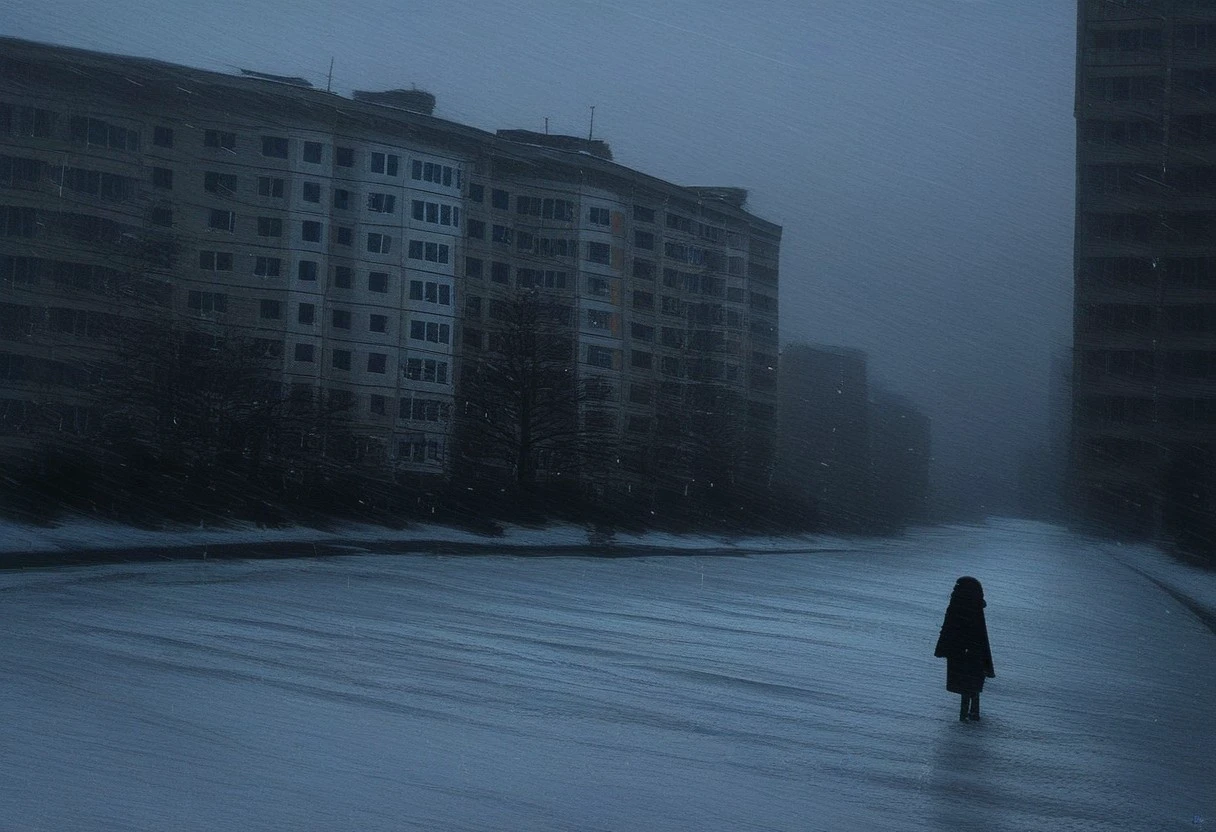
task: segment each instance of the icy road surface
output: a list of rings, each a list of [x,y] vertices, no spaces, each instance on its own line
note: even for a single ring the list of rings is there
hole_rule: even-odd
[[[839,551],[735,557],[680,556],[630,559],[386,556],[290,561],[164,563],[0,574],[0,830],[352,830],[691,830],[1154,830],[1216,828],[1216,636],[1168,594],[1097,547],[1045,526],[1005,523],[989,529],[946,529]],[[944,667],[931,654],[953,579],[965,573],[983,580],[997,677],[985,689],[982,724],[959,724],[956,699],[944,690]]]

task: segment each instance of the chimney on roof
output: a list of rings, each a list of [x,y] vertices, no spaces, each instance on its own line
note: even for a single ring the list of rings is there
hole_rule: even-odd
[[[525,130],[513,130],[508,129],[495,131],[498,137],[505,140],[519,143],[536,145],[560,150],[576,152],[585,152],[596,157],[612,161],[613,157],[609,144],[601,140],[588,139],[576,136],[542,133]]]
[[[359,101],[428,115],[432,115],[436,102],[435,96],[428,92],[416,89],[396,89],[383,91],[367,91],[357,90],[353,92],[353,98]]]

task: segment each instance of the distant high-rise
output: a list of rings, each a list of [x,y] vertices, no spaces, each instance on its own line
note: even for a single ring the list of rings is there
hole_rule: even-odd
[[[1204,538],[1216,512],[1216,262],[1216,8],[1214,0],[1079,0],[1076,103],[1077,141],[1072,477],[1076,506],[1083,519],[1120,533],[1183,540]]]

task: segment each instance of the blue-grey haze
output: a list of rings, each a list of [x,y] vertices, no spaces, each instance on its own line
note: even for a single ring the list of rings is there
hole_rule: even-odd
[[[306,77],[323,87],[332,57],[334,91],[417,85],[437,94],[439,115],[487,129],[517,127],[586,134],[592,104],[597,137],[610,141],[618,161],[682,184],[728,184],[750,189],[752,210],[783,225],[782,338],[856,346],[869,352],[874,379],[917,400],[933,419],[937,473],[944,482],[997,502],[1009,499],[1018,451],[1045,438],[1049,356],[1068,342],[1071,295],[1075,6],[1056,0],[1013,3],[978,0],[786,0],[780,2],[535,0],[418,2],[287,0],[188,2],[44,0],[4,8],[0,30],[5,35],[157,58],[223,71],[242,67]]]

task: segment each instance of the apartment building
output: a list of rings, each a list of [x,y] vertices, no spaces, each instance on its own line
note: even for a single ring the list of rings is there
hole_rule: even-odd
[[[1078,5],[1077,118],[1077,173],[1072,460],[1072,483],[1080,516],[1106,528],[1155,537],[1203,537],[1216,515],[1215,446],[1216,438],[1216,97],[1216,4],[1209,0],[1081,0]]]
[[[477,361],[497,307],[521,289],[549,293],[568,307],[573,371],[590,394],[580,406],[583,421],[619,437],[654,437],[665,419],[660,391],[685,403],[688,389],[706,381],[730,391],[743,403],[738,414],[750,437],[745,455],[758,483],[770,463],[775,414],[777,271],[781,228],[747,213],[741,190],[679,187],[615,163],[604,143],[511,130],[493,134],[434,117],[432,97],[418,91],[356,92],[352,99],[312,88],[300,79],[246,72],[228,75],[150,61],[0,38],[0,402],[0,449],[21,450],[35,399],[58,407],[64,432],[94,431],[99,392],[73,372],[105,354],[111,333],[130,317],[164,318],[223,335],[239,335],[253,344],[269,380],[283,390],[339,406],[361,439],[359,458],[400,472],[442,474],[451,470],[454,399],[461,361]]]

